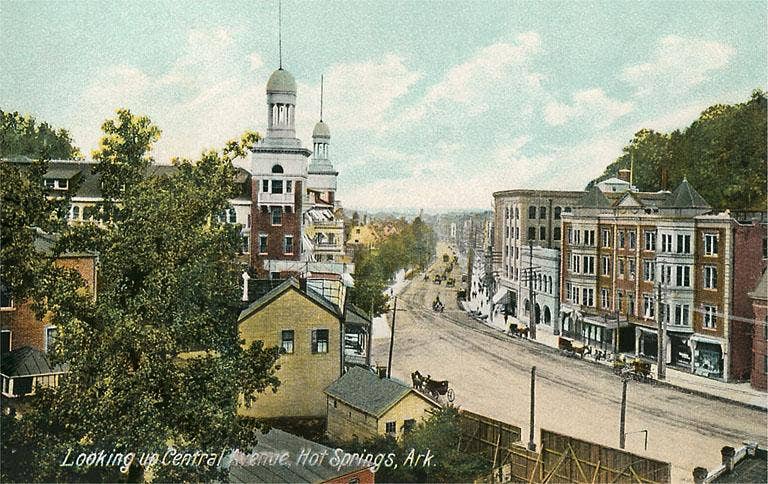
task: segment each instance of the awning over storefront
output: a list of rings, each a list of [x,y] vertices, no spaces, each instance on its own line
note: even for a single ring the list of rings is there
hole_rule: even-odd
[[[650,334],[656,335],[657,333],[657,331],[653,329],[638,325],[636,325],[635,328],[638,329],[643,332]]]
[[[698,335],[694,334],[692,335],[691,335],[689,339],[698,342],[722,346],[724,342],[716,339]]]
[[[509,301],[509,294],[510,294],[509,290],[505,288],[502,288],[497,291],[492,300],[494,304],[507,304]]]
[[[618,326],[616,320],[608,320],[598,317],[586,316],[582,318],[583,323],[584,323],[602,327],[608,329],[616,329]]]

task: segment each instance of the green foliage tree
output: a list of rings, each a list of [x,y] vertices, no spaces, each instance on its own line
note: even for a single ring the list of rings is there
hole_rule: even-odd
[[[768,113],[768,103],[764,92],[756,90],[747,102],[731,105],[715,105],[708,108],[689,127],[666,134],[647,129],[640,130],[624,149],[624,154],[608,166],[602,176],[590,182],[589,186],[616,175],[619,169],[634,167],[634,183],[640,190],[653,191],[663,189],[672,190],[686,177],[706,200],[715,208],[742,210],[765,210],[766,192],[766,136]]]
[[[8,158],[18,156],[24,156],[34,159],[81,159],[82,156],[78,148],[74,146],[69,133],[63,129],[56,129],[44,122],[38,123],[31,115],[22,115],[17,112],[9,112],[0,110],[0,158]]]
[[[241,242],[237,228],[215,222],[215,215],[225,208],[235,187],[233,166],[217,152],[205,152],[198,161],[176,160],[176,173],[161,177],[146,177],[137,175],[159,130],[146,118],[121,109],[116,119],[106,122],[99,172],[110,181],[113,190],[126,184],[120,200],[120,216],[101,227],[71,227],[63,237],[60,248],[90,249],[101,255],[97,298],[78,290],[74,281],[52,274],[47,283],[46,307],[59,331],[51,357],[69,365],[69,374],[59,387],[38,391],[29,410],[14,424],[15,434],[8,437],[12,462],[23,462],[24,466],[4,467],[4,479],[29,481],[118,480],[198,481],[224,477],[213,467],[142,466],[136,458],[126,477],[114,468],[79,468],[58,466],[70,448],[74,454],[96,450],[164,454],[170,445],[179,450],[219,452],[224,448],[247,447],[256,441],[258,426],[236,416],[237,403],[251,404],[256,393],[277,388],[278,348],[265,348],[259,342],[243,349],[235,324],[240,310],[239,269],[236,259]],[[32,448],[23,445],[30,438],[37,444]],[[120,137],[136,134],[131,141]]]

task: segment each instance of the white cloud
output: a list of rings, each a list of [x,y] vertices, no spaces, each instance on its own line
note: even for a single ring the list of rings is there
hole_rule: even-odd
[[[547,123],[554,126],[558,126],[573,120],[585,121],[599,128],[607,127],[620,117],[632,111],[634,107],[632,102],[622,102],[608,97],[602,89],[595,88],[576,92],[573,96],[573,103],[569,105],[558,101],[550,101],[544,108],[544,118]]]
[[[724,69],[735,55],[736,51],[732,46],[719,42],[687,38],[675,35],[671,35],[660,39],[652,58],[649,62],[628,66],[623,70],[621,78],[634,87],[638,96],[646,95],[656,92],[666,92],[672,94],[682,93],[703,82],[716,71]]]

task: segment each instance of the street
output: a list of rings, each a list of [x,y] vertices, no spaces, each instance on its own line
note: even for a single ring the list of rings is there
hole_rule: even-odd
[[[621,379],[606,368],[561,355],[558,351],[527,340],[509,338],[471,319],[456,303],[455,289],[435,284],[418,274],[398,299],[392,375],[410,384],[410,373],[416,370],[437,380],[448,380],[456,395],[455,405],[521,427],[523,444],[528,440],[530,368],[537,367],[535,440],[541,428],[618,448],[621,392]],[[692,468],[701,466],[711,470],[721,463],[720,448],[726,445],[738,447],[746,440],[766,444],[766,413],[736,405],[683,393],[672,388],[631,381],[628,387],[626,423],[626,451],[671,463],[673,482],[692,481]],[[386,365],[389,339],[377,338],[373,341],[372,360],[381,365]],[[437,314],[430,309],[437,294],[446,305],[445,313]],[[644,434],[639,431],[648,429],[648,450],[644,450]]]

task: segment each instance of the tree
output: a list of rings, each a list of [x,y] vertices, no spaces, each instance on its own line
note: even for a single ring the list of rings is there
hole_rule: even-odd
[[[113,193],[125,183],[120,200],[120,216],[99,228],[71,227],[62,239],[61,250],[71,248],[95,250],[101,255],[98,294],[95,299],[54,274],[47,282],[46,308],[59,331],[52,352],[54,360],[69,364],[69,376],[56,388],[39,391],[9,441],[17,443],[34,436],[37,447],[30,449],[19,445],[16,457],[31,468],[14,474],[8,472],[5,477],[18,480],[143,480],[147,471],[158,481],[203,480],[222,478],[214,467],[177,467],[140,463],[138,454],[125,477],[115,468],[83,468],[58,466],[70,448],[73,454],[97,450],[164,454],[170,446],[180,450],[213,452],[255,444],[257,426],[236,416],[238,402],[252,404],[255,393],[277,388],[278,348],[264,348],[260,342],[243,349],[235,326],[240,309],[239,268],[236,259],[240,246],[239,229],[214,222],[235,189],[233,166],[216,152],[205,152],[198,161],[176,160],[177,172],[161,177],[138,176],[159,130],[146,118],[122,109],[114,120],[106,121],[98,171],[110,181]],[[121,137],[134,134],[129,141]]]
[[[17,112],[6,112],[0,109],[0,158],[9,158],[17,156],[24,156],[34,159],[81,159],[82,156],[79,149],[74,146],[69,133],[63,129],[55,129],[45,122],[39,123],[31,115],[22,115]]]

